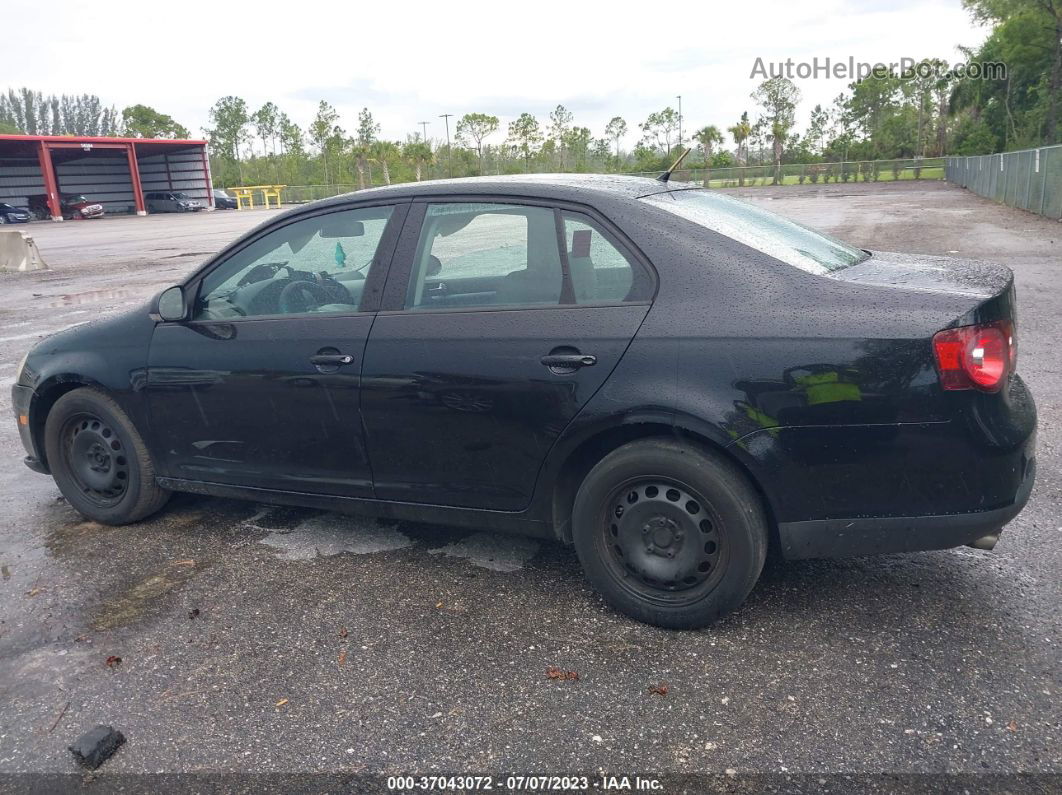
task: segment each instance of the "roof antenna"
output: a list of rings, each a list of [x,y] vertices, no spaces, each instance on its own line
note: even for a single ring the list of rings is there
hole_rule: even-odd
[[[692,149],[687,147],[685,150],[666,171],[656,178],[657,180],[663,183],[668,183],[672,173],[676,170],[687,156],[691,153]]]

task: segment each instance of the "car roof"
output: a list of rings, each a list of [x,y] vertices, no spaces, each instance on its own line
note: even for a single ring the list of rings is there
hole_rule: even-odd
[[[433,180],[364,189],[325,200],[320,204],[345,202],[375,198],[404,198],[412,196],[455,195],[511,195],[531,198],[581,200],[606,197],[634,199],[671,190],[667,184],[653,178],[619,175],[583,174],[524,174]]]

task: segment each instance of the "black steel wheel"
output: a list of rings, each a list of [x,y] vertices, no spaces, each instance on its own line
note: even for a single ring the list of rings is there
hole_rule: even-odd
[[[90,501],[101,507],[111,507],[120,502],[128,487],[129,463],[118,435],[105,421],[92,414],[76,414],[66,421],[63,428],[61,445],[66,465],[74,482]]]
[[[705,626],[738,607],[751,591],[763,566],[767,545],[767,525],[761,499],[744,474],[722,454],[670,440],[649,439],[629,443],[609,453],[587,474],[577,494],[572,516],[573,542],[588,579],[613,607],[640,621],[678,630]]]
[[[713,587],[721,575],[725,565],[725,536],[720,533],[722,520],[706,499],[684,483],[666,478],[656,477],[638,479],[619,485],[611,494],[606,506],[602,524],[607,526],[609,563],[623,578],[625,584],[644,598],[665,603],[687,602]]]
[[[115,401],[103,392],[93,388],[78,388],[58,398],[45,420],[44,441],[47,463],[60,490],[71,506],[89,519],[109,524],[123,524],[139,520],[157,511],[169,498],[171,492],[158,486],[152,460],[137,429]]]

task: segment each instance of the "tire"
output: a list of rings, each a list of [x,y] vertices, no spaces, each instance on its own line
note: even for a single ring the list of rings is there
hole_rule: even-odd
[[[60,397],[51,409],[45,423],[45,451],[55,482],[71,506],[88,519],[111,525],[120,525],[138,521],[158,511],[169,499],[171,492],[156,485],[154,465],[140,435],[126,414],[110,397],[95,388],[78,388]]]
[[[572,518],[575,549],[589,581],[613,608],[639,621],[669,629],[692,629],[706,626],[739,607],[754,587],[763,567],[768,544],[768,527],[761,498],[741,471],[721,455],[670,440],[652,439],[631,442],[606,455],[586,476],[576,496]]]
[[[7,219],[6,215],[0,214],[0,225],[6,224],[7,223]]]

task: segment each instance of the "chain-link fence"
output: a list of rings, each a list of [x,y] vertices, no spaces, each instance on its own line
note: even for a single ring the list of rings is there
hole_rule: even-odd
[[[302,204],[351,192],[357,190],[358,186],[354,184],[340,184],[332,185],[285,186],[281,192],[281,203],[286,204]]]
[[[712,168],[707,171],[708,185],[713,188],[772,185],[893,181],[920,179],[940,180],[944,178],[944,158],[911,158],[910,159],[794,164],[784,164],[776,168],[774,164],[750,166]],[[702,166],[677,170],[672,176],[673,180],[704,183],[706,171]],[[660,171],[638,172],[638,176],[658,176]]]
[[[1055,219],[1062,219],[1062,145],[989,155],[946,158],[946,177],[948,181],[991,199]]]
[[[709,187],[718,188],[747,186],[870,182],[926,179],[931,180],[944,180],[945,158],[909,158],[911,159],[794,164],[784,164],[777,168],[772,164],[704,169],[700,167],[679,169],[672,176],[673,181],[703,184],[707,175]],[[300,204],[355,191],[359,186],[355,184],[285,186],[280,194],[283,204]],[[658,177],[660,171],[636,172],[628,175]]]

